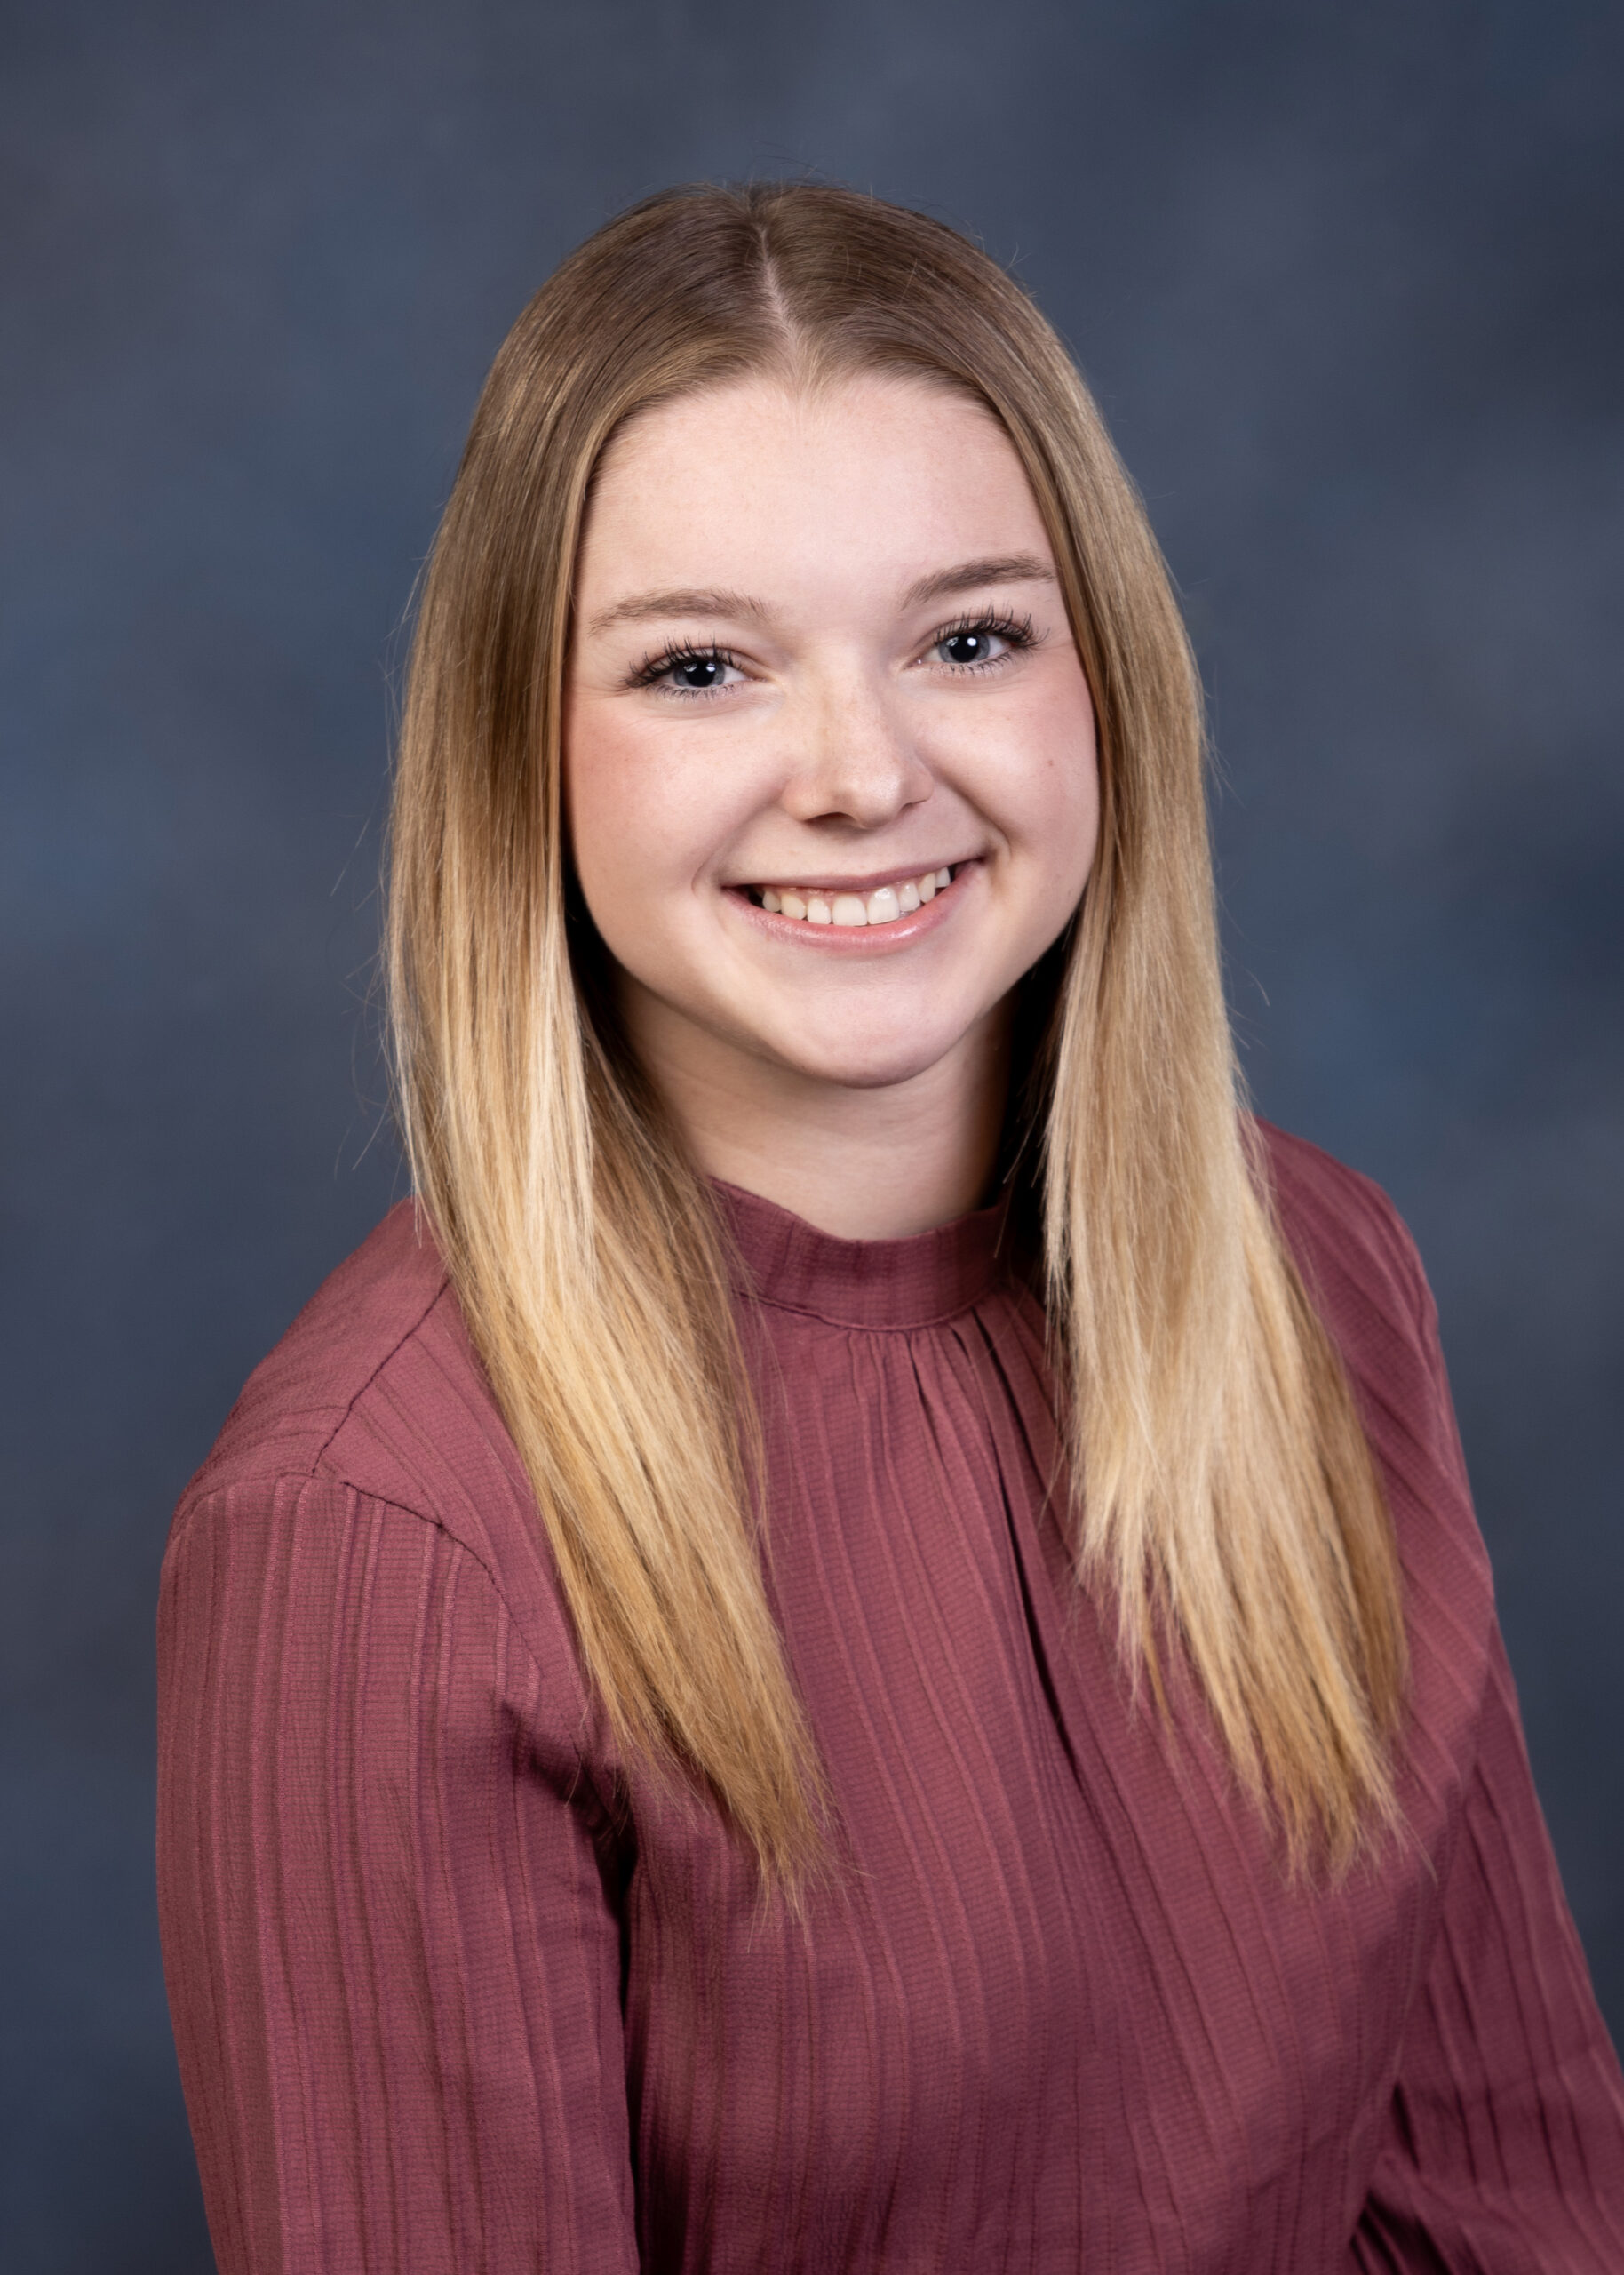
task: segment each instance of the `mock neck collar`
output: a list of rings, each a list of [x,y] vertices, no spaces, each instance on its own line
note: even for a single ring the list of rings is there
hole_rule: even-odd
[[[1006,1200],[919,1235],[891,1239],[850,1240],[827,1233],[769,1201],[714,1178],[711,1181],[746,1274],[744,1292],[775,1306],[816,1316],[834,1324],[870,1329],[919,1327],[953,1316],[974,1305],[1003,1273],[999,1246],[1007,1212]]]

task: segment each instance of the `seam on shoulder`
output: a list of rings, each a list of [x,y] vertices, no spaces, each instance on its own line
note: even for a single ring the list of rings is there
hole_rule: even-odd
[[[430,1313],[450,1290],[449,1275],[443,1275],[434,1291],[354,1391],[337,1414],[330,1431],[311,1454],[307,1473],[314,1476],[336,1437],[353,1414],[358,1403],[396,1355],[418,1332]]]
[[[484,1576],[537,1679],[545,1688],[552,1687],[550,1678],[529,1641],[503,1586],[486,1558],[438,1516],[367,1489],[337,1470],[306,1472],[299,1468],[270,1468],[213,1487],[184,1505],[165,1553],[165,1561],[184,1534],[189,1533],[199,1513],[216,1503],[224,1503],[244,1487],[290,1485],[301,1492],[313,1486],[349,1496],[442,1534],[453,1550]],[[584,1701],[589,1705],[585,1673],[576,1661],[576,1673]],[[577,1744],[583,1775],[586,1774],[585,1755]]]

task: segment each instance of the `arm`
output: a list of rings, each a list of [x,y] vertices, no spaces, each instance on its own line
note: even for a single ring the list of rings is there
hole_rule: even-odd
[[[1483,1708],[1479,1754],[1444,1895],[1437,1946],[1407,2029],[1386,2136],[1356,2241],[1356,2264],[1365,2269],[1503,2275],[1614,2275],[1624,2267],[1624,2084],[1597,2009],[1532,1785],[1509,1667],[1496,1632]]]
[[[1354,2247],[1356,2265],[1411,2275],[1613,2275],[1624,2267],[1624,2082],[1596,2006],[1532,1782],[1511,1674],[1497,1624],[1491,1620],[1471,1763],[1441,1900],[1437,1940],[1408,2023],[1385,2134]],[[1416,1437],[1429,1446],[1437,1474],[1453,1478],[1463,1521],[1469,1523],[1470,1494],[1438,1334],[1437,1308],[1408,1234],[1388,1205],[1397,1275],[1407,1281],[1423,1388]]]
[[[548,1688],[480,1562],[434,1525],[328,1480],[286,1479],[228,1488],[187,1513],[166,1561],[160,1614],[160,1904],[166,1971],[182,2074],[221,2275],[510,2275],[636,2269],[619,1999],[620,1944],[609,1853],[570,1745],[572,1680]]]

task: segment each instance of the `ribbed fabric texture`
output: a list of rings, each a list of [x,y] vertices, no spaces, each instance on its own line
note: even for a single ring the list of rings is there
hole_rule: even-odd
[[[1401,1843],[1337,1893],[1290,1887],[1196,1718],[1173,1739],[1125,1691],[1108,1626],[1075,1584],[1050,1493],[1058,1452],[1040,1311],[1001,1265],[996,1211],[912,1241],[848,1244],[722,1187],[750,1282],[740,1313],[768,1441],[770,1592],[838,1805],[847,1858],[800,1928],[760,1907],[751,1870],[705,1811],[631,1792],[583,1685],[530,1497],[434,1255],[402,1208],[336,1273],[252,1380],[176,1518],[162,1589],[160,1885],[166,1965],[185,2087],[221,2275],[510,2275],[633,2270],[1257,2275],[1624,2270],[1624,2100],[1534,1799],[1423,1281],[1408,1240],[1380,1193],[1310,1147],[1269,1136],[1285,1225],[1353,1378],[1387,1480],[1406,1571],[1414,1673]]]

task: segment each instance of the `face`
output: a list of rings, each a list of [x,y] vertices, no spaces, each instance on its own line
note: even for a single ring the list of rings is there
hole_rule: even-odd
[[[991,416],[961,395],[920,381],[862,377],[813,394],[760,379],[689,396],[642,415],[623,430],[601,466],[578,564],[565,733],[565,791],[572,853],[585,905],[613,958],[629,1035],[651,1071],[727,1061],[737,1075],[857,1089],[904,1084],[984,1042],[1018,980],[1060,933],[1079,903],[1095,850],[1098,811],[1094,718],[1041,518],[1011,443]]]

